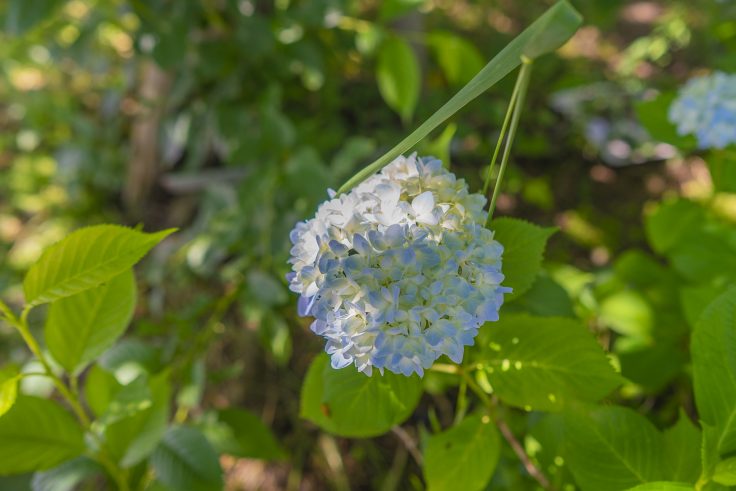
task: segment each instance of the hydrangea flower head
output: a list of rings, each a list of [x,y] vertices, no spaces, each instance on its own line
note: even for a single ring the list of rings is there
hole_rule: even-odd
[[[668,115],[671,122],[677,126],[677,130],[680,135],[692,134],[696,136],[699,148],[723,148],[732,143],[736,143],[736,75],[730,75],[715,71],[713,75],[696,77],[688,81],[686,85],[682,87],[677,97],[670,106]]]
[[[493,232],[483,227],[485,196],[469,193],[466,183],[445,169],[439,160],[412,156],[398,158],[346,194],[336,196],[320,205],[314,218],[297,224],[292,234],[290,289],[299,294],[299,315],[315,317],[310,329],[326,339],[326,348],[335,369],[354,364],[359,371],[371,376],[373,368],[408,375],[417,372],[420,376],[443,354],[458,363],[462,360],[465,346],[472,345],[481,325],[498,319],[498,311],[509,288],[501,286],[504,277],[501,271],[503,247],[493,239]]]

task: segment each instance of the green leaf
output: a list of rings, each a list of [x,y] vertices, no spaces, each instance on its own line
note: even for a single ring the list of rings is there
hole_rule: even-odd
[[[285,458],[285,452],[278,443],[268,427],[255,415],[248,411],[241,409],[226,409],[218,412],[218,424],[204,429],[205,433],[210,441],[218,452],[242,458],[255,458],[269,460],[279,460]]]
[[[715,427],[716,438],[715,447],[721,455],[736,451],[736,288],[732,288],[715,300],[703,313],[693,332],[691,347],[695,396],[699,414],[702,422]]]
[[[33,491],[74,491],[80,483],[94,476],[99,475],[104,473],[104,469],[98,464],[92,460],[86,457],[79,457],[79,458],[66,462],[61,465],[50,470],[34,474],[31,485]]]
[[[424,473],[429,491],[452,491],[460,489],[467,491],[479,491],[485,489],[493,474],[498,461],[500,450],[500,440],[494,424],[487,415],[471,415],[457,425],[441,433],[433,435],[428,438],[424,452]]]
[[[176,426],[169,429],[151,457],[151,464],[159,481],[168,487],[175,490],[208,491],[213,490],[221,491],[223,487],[222,470],[219,463],[218,456],[203,434],[193,427]]]
[[[513,292],[505,296],[505,302],[512,301],[530,289],[534,283],[540,270],[546,243],[550,236],[555,232],[557,228],[543,228],[525,221],[513,218],[503,217],[492,221],[490,227],[494,232],[494,239],[501,243],[504,248],[502,259],[502,271],[505,277],[503,285],[513,288]]]
[[[629,491],[693,491],[694,489],[693,485],[685,483],[660,481],[658,482],[653,482],[639,485],[628,490]]]
[[[83,291],[110,280],[131,267],[143,257],[149,250],[175,230],[169,229],[153,234],[149,234],[117,225],[98,225],[77,230],[59,242],[47,249],[27,273],[23,283],[24,292],[27,304],[33,306],[54,301]]]
[[[565,448],[565,459],[568,463],[577,483],[583,491],[617,491],[649,482],[661,481],[665,478],[663,456],[663,437],[645,417],[628,408],[612,406],[595,408],[586,413],[576,411],[565,414],[565,432],[567,440]]]
[[[440,31],[433,31],[427,37],[427,41],[434,52],[439,65],[448,81],[452,84],[464,84],[470,81],[483,67],[483,58],[481,54],[475,46],[463,38],[450,32]]]
[[[397,37],[390,37],[381,44],[379,52],[376,73],[378,87],[381,95],[388,105],[399,114],[405,123],[410,120],[416,106],[421,88],[421,73],[419,64],[411,47],[407,42]]]
[[[110,451],[115,459],[124,467],[132,467],[150,455],[156,447],[166,431],[169,416],[171,392],[167,371],[150,378],[149,387],[152,397],[152,406],[138,412],[131,416],[109,424],[103,432]]]
[[[707,162],[715,190],[719,192],[732,193],[736,193],[736,168],[733,164],[736,159],[736,152],[732,147],[720,150],[711,150],[707,156]]]
[[[331,368],[327,355],[321,353],[312,363],[306,377],[301,394],[301,416],[313,422],[328,432],[347,437],[369,437],[383,434],[409,417],[418,403],[422,390],[421,379],[415,375],[408,377],[387,372],[383,375],[376,373],[369,377],[359,372],[351,366],[338,370]]]
[[[649,242],[655,251],[661,253],[667,253],[704,220],[704,213],[702,208],[694,202],[684,199],[679,199],[660,203],[656,209],[645,217],[645,231]]]
[[[664,467],[668,478],[680,482],[696,482],[701,472],[700,454],[701,436],[700,430],[694,426],[684,411],[680,411],[678,422],[664,432],[664,442],[665,450]]]
[[[87,404],[97,418],[101,417],[107,409],[116,393],[119,392],[123,385],[116,380],[115,376],[95,363],[85,375],[84,391]]]
[[[574,308],[568,292],[557,282],[543,272],[536,279],[529,290],[519,297],[516,301],[504,308],[504,312],[527,312],[534,315],[542,316],[575,317]]]
[[[572,401],[595,401],[607,395],[622,382],[622,378],[615,372],[604,352],[589,331],[579,322],[568,318],[546,317],[535,317],[524,314],[502,315],[498,322],[486,324],[477,339],[477,354],[474,362],[483,366],[495,394],[502,400],[510,405],[541,410],[559,410]]]
[[[128,269],[107,282],[52,303],[48,315],[44,332],[47,346],[56,361],[70,373],[77,372],[115,343],[125,330],[133,316],[137,295],[135,280],[132,270]]]
[[[0,418],[0,475],[17,474],[47,469],[81,455],[85,449],[82,429],[68,412],[55,402],[30,396],[19,396],[11,409]]]
[[[736,457],[732,457],[719,462],[716,466],[712,478],[715,482],[728,486],[736,486]]]
[[[534,58],[553,51],[564,44],[577,30],[582,22],[581,16],[567,1],[563,0],[555,4],[496,55],[476,76],[445,104],[409,135],[378,159],[365,167],[350,179],[337,192],[344,193],[380,169],[399,155],[409,150],[432,131],[470,102],[487,90],[521,64],[522,56]]]
[[[20,375],[19,368],[15,365],[11,364],[0,369],[0,417],[9,411],[15,403],[18,393],[18,383],[21,377]]]

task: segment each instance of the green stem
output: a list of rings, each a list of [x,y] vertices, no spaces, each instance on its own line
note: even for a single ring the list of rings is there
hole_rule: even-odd
[[[497,177],[486,222],[486,228],[490,224],[495,208],[504,174],[507,166],[513,141],[514,141],[520,118],[529,82],[532,63],[531,59],[523,57],[520,72],[517,80],[519,85],[515,100],[516,101],[512,101],[513,106],[511,119],[498,177]]]
[[[513,111],[516,105],[518,93],[521,83],[521,71],[520,71],[515,83],[506,113],[504,118],[499,136],[494,151],[484,183],[482,190],[482,194],[486,196],[489,188],[496,162],[510,122]]]
[[[18,319],[11,313],[5,317],[18,331],[29,349],[42,365],[45,375],[50,378],[61,395],[68,403],[86,432],[92,435],[99,446],[99,453],[96,457],[114,480],[119,491],[130,491],[124,469],[119,468],[109,456],[102,440],[91,428],[92,423],[88,415],[80,403],[76,377],[72,376],[72,385],[71,390],[52,369],[48,360],[42,351],[39,344],[30,331],[28,323],[28,316],[32,307],[26,306]]]

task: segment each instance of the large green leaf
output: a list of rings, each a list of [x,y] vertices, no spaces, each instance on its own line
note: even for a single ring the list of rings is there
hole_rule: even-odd
[[[33,306],[54,301],[80,292],[110,280],[135,264],[153,247],[175,230],[166,230],[153,234],[149,234],[117,225],[98,225],[77,230],[59,242],[47,249],[27,273],[23,283],[24,292],[27,304]]]
[[[479,336],[474,362],[482,366],[496,395],[505,402],[515,406],[543,410],[559,410],[572,400],[595,401],[605,396],[623,381],[615,371],[598,343],[582,324],[572,319],[553,317],[536,317],[524,314],[501,315],[501,320],[496,323],[488,323],[483,327]]]
[[[246,410],[233,408],[219,411],[217,415],[218,422],[203,429],[209,440],[218,452],[244,458],[254,458],[270,460],[283,459],[286,454],[275,438],[270,430],[257,416]]]
[[[342,186],[338,192],[344,193],[383,167],[397,156],[410,149],[437,127],[520,65],[524,56],[532,59],[555,50],[563,44],[576,32],[582,21],[580,14],[565,0],[555,4],[504,48],[469,82],[461,90],[409,135],[378,159],[365,167]]]
[[[494,424],[487,415],[471,415],[456,426],[428,438],[424,451],[424,473],[429,491],[452,491],[461,489],[465,491],[479,491],[484,489],[493,475],[499,457],[500,447],[500,440]]]
[[[376,70],[376,74],[379,90],[383,98],[389,106],[397,112],[405,122],[410,120],[416,106],[421,88],[421,77],[420,66],[410,45],[405,41],[397,37],[389,37],[381,46],[378,55],[378,64]]]
[[[652,424],[643,416],[628,408],[611,406],[595,408],[586,413],[577,411],[565,414],[565,433],[567,437],[565,448],[565,459],[568,463],[578,484],[583,491],[618,491],[642,484],[664,480],[666,476],[664,470],[664,441],[662,436]]]
[[[338,370],[332,368],[326,355],[321,353],[313,362],[308,372],[302,389],[301,400],[301,416],[315,423],[325,430],[338,435],[353,437],[369,437],[379,435],[386,432],[409,417],[418,403],[422,390],[421,380],[415,375],[408,377],[387,372],[383,376],[376,372],[370,377],[359,372],[351,366]]]
[[[48,348],[56,361],[70,373],[81,369],[115,343],[127,327],[133,315],[137,296],[135,280],[132,270],[128,269],[107,282],[76,294],[53,302],[50,308],[45,327],[45,337]]]
[[[694,330],[691,347],[695,395],[699,414],[703,422],[714,427],[716,434],[716,448],[721,455],[736,451],[736,288],[732,288],[722,295],[709,306],[702,315]]]
[[[85,448],[82,429],[68,412],[55,402],[30,396],[19,396],[11,409],[0,418],[0,475],[16,474],[47,469],[83,454]]]
[[[169,429],[151,457],[151,463],[159,481],[173,490],[208,491],[221,491],[223,487],[222,470],[219,463],[218,456],[203,434],[195,428],[190,427],[178,426]]]
[[[555,228],[543,228],[522,220],[506,217],[493,220],[490,227],[494,232],[494,239],[501,243],[504,247],[502,259],[502,268],[505,278],[503,285],[513,288],[512,293],[505,296],[506,301],[514,300],[527,291],[532,287],[540,270],[546,243],[549,238],[556,230]]]
[[[685,412],[682,411],[676,424],[664,431],[665,459],[664,466],[667,478],[679,482],[687,482],[694,483],[698,478],[701,472],[701,442],[702,438],[700,430],[694,426]]]

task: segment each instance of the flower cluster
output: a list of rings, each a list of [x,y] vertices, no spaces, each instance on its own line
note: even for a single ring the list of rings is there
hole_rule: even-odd
[[[327,339],[326,348],[335,369],[354,364],[359,371],[371,376],[373,368],[409,375],[415,372],[421,375],[443,354],[458,363],[462,360],[464,347],[473,344],[479,327],[488,321],[495,321],[505,293],[512,289],[501,286],[504,277],[501,272],[503,248],[483,225],[486,215],[483,209],[486,200],[482,195],[469,193],[465,182],[443,168],[439,160],[412,156],[398,158],[349,192],[324,202],[313,219],[299,223],[291,233],[293,271],[288,278],[291,290],[299,294],[299,315],[315,317],[310,329]]]
[[[677,126],[677,130],[679,135],[693,134],[697,137],[699,148],[722,148],[732,143],[736,143],[736,75],[728,75],[721,72],[717,72],[712,75],[693,78],[681,89],[677,97],[670,106],[668,115],[671,122]]]

